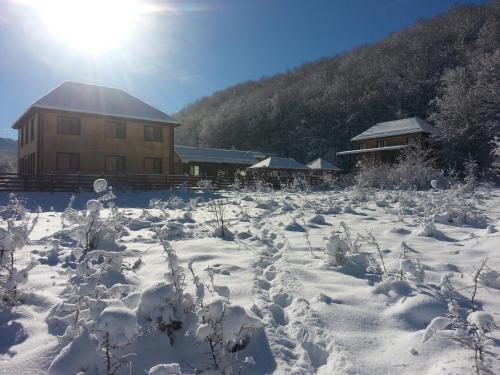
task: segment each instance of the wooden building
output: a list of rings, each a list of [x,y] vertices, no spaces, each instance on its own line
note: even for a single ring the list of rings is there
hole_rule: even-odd
[[[206,148],[186,146],[174,145],[175,155],[175,170],[176,174],[183,174],[193,176],[215,176],[219,175],[233,178],[239,175],[244,175],[247,168],[252,165],[266,158],[266,155],[259,152],[224,149]]]
[[[434,128],[425,121],[417,117],[409,118],[386,122],[379,123],[373,126],[351,139],[352,145],[352,149],[348,151],[337,152],[337,157],[344,160],[350,168],[362,157],[371,157],[384,162],[392,162],[401,150],[413,144],[419,144],[424,145],[427,138],[434,132]]]
[[[74,82],[64,82],[31,105],[12,127],[18,130],[18,144],[19,172],[28,175],[35,175],[52,173],[111,174],[172,174],[174,167],[174,127],[181,125],[174,118],[119,89]]]

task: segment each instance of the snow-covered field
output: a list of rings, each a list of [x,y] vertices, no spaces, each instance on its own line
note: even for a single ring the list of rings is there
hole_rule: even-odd
[[[86,205],[79,199],[65,214],[60,207],[67,204],[67,194],[21,195],[44,206],[27,244],[14,251],[17,271],[33,261],[39,262],[24,278],[17,278],[16,303],[12,308],[6,300],[0,310],[0,373],[7,374],[145,374],[156,364],[179,364],[154,368],[150,374],[198,373],[255,374],[458,374],[476,373],[475,364],[480,362],[480,373],[500,373],[498,332],[492,320],[500,320],[500,189],[482,189],[475,199],[461,191],[398,192],[394,191],[268,192],[235,192],[188,194],[181,191],[153,193],[159,199],[152,208],[130,208],[117,192],[119,210],[100,209],[110,196]],[[97,241],[85,251],[89,225],[94,225]],[[217,214],[225,216],[224,234],[215,219]],[[482,360],[474,361],[474,354],[481,349]],[[138,201],[132,192],[127,194],[131,201]],[[86,194],[87,200],[99,194]]]

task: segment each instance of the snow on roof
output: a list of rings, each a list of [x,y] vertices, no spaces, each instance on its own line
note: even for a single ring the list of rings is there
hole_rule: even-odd
[[[308,168],[313,169],[333,170],[341,170],[333,164],[321,158],[319,158],[306,165]]]
[[[425,121],[417,117],[412,118],[409,118],[385,122],[378,123],[370,128],[351,139],[351,141],[356,141],[375,138],[408,134],[424,132],[427,133],[434,133],[434,128]]]
[[[255,169],[292,169],[301,170],[308,169],[307,167],[292,158],[288,158],[278,157],[272,156],[256,164],[251,166],[250,168]]]
[[[339,152],[335,153],[339,156],[343,155],[356,154],[364,153],[375,152],[387,151],[404,149],[405,148],[409,146],[407,145],[395,145],[397,146],[392,146],[373,148],[364,149],[352,150]]]
[[[259,152],[222,149],[205,148],[175,145],[174,150],[183,163],[196,162],[222,163],[233,164],[253,165],[261,159],[265,158],[267,156]]]
[[[112,88],[90,84],[66,81],[48,93],[31,105],[30,109],[36,108],[102,115],[137,120],[158,122],[178,125],[180,124],[176,119],[140,100],[120,89]],[[16,127],[18,120],[12,127]]]

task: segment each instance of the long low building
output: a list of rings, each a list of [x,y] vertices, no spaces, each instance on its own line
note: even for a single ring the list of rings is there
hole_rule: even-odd
[[[243,174],[246,169],[251,166],[266,158],[266,155],[260,152],[225,149],[206,148],[175,145],[174,150],[175,154],[174,158],[175,162],[174,169],[177,174],[188,174],[192,176],[212,176],[221,175],[233,177],[237,174]]]

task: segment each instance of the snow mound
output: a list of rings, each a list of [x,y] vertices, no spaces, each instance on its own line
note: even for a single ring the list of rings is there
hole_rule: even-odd
[[[185,227],[182,223],[174,222],[168,222],[162,229],[162,234],[163,240],[168,241],[176,240],[186,238],[192,238],[193,236],[192,232]]]
[[[441,317],[435,317],[430,323],[425,330],[422,338],[422,342],[425,342],[435,335],[437,332],[445,329],[451,324],[451,320],[448,318],[440,316]]]
[[[252,331],[259,328],[263,327],[263,322],[252,313],[246,311],[242,306],[232,306],[227,298],[218,296],[207,300],[204,307],[204,311],[200,313],[204,322],[217,322],[222,320],[222,339],[227,343],[237,344],[243,341],[248,341]],[[197,327],[196,336],[199,340],[205,340],[212,332],[212,327],[208,324],[202,324]]]
[[[119,346],[127,344],[133,338],[137,331],[137,321],[136,316],[133,311],[125,307],[120,308],[118,307],[107,307],[102,311],[94,325],[94,328],[99,331],[101,335],[107,334],[111,343]]]
[[[153,367],[148,371],[148,375],[182,375],[182,373],[179,364],[175,363],[171,363],[173,364],[159,364]]]
[[[480,278],[483,283],[491,288],[500,289],[500,273],[494,270],[485,270],[487,271],[483,271],[480,275]]]
[[[302,226],[294,220],[288,224],[284,227],[284,230],[288,231],[299,232],[305,232],[305,230],[303,226]]]
[[[162,321],[166,322],[174,320],[174,307],[176,306],[171,303],[177,299],[177,295],[172,285],[164,282],[160,282],[144,290],[141,296],[137,309],[137,316],[149,321],[156,321],[160,318]]]
[[[93,187],[95,192],[97,193],[101,193],[105,192],[108,186],[107,181],[104,179],[98,179],[94,181]]]
[[[92,199],[88,201],[87,202],[86,207],[90,214],[91,213],[97,213],[103,208],[101,202],[97,201],[99,200]]]
[[[135,231],[136,231],[152,227],[153,223],[150,221],[146,220],[132,219],[128,224],[127,226],[130,230]]]
[[[309,219],[308,222],[313,224],[322,225],[329,225],[325,220],[324,216],[319,214],[317,214]]]
[[[59,375],[76,374],[82,371],[89,373],[99,373],[99,369],[98,367],[102,360],[96,352],[97,346],[87,330],[84,330],[80,335],[73,340],[70,344],[63,348],[59,354],[55,358],[50,365],[48,371],[49,375]]]
[[[472,312],[468,315],[467,320],[470,324],[473,324],[478,327],[482,330],[486,332],[488,332],[492,330],[495,326],[495,321],[493,316],[489,313],[482,311],[474,311],[476,312]]]
[[[234,233],[229,230],[226,226],[219,226],[212,232],[212,236],[217,238],[221,238],[228,241],[233,241],[234,239]]]

